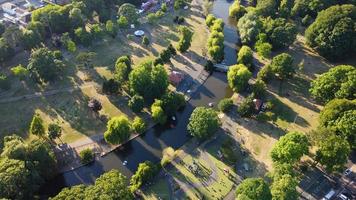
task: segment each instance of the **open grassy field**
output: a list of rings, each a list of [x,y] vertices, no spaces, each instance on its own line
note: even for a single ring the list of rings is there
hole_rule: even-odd
[[[27,138],[29,137],[28,132],[30,121],[34,113],[39,113],[44,120],[46,125],[53,122],[59,123],[63,128],[62,141],[67,142],[72,142],[84,137],[101,134],[105,131],[106,118],[110,118],[119,115],[126,115],[131,118],[136,115],[130,111],[127,105],[127,98],[122,96],[108,96],[101,94],[100,89],[103,78],[111,78],[115,62],[118,57],[124,55],[130,55],[135,65],[145,60],[154,58],[156,56],[171,43],[175,46],[179,39],[178,25],[173,23],[173,18],[178,14],[185,17],[185,25],[195,32],[190,51],[184,54],[179,54],[172,60],[172,64],[167,65],[167,70],[176,69],[181,68],[183,72],[186,67],[191,67],[198,64],[202,65],[204,59],[192,62],[198,58],[203,58],[203,54],[208,33],[203,18],[193,11],[188,10],[177,13],[168,13],[154,24],[150,24],[146,23],[138,26],[137,29],[143,29],[150,40],[150,45],[147,47],[141,44],[141,38],[134,37],[131,41],[127,38],[127,34],[132,34],[136,29],[121,30],[115,39],[107,36],[100,41],[96,41],[92,46],[88,48],[78,47],[77,52],[70,54],[63,50],[64,60],[66,66],[62,71],[59,79],[52,83],[44,85],[40,85],[29,79],[24,81],[10,75],[12,88],[8,91],[4,91],[0,93],[0,100],[4,100],[25,95],[29,95],[40,92],[44,94],[45,92],[58,90],[58,94],[27,99],[22,99],[6,103],[1,103],[0,110],[0,139],[7,135],[15,133]],[[22,52],[13,59],[7,63],[5,68],[1,68],[1,71],[10,74],[10,67],[20,64],[27,65],[29,54],[28,52]],[[95,54],[91,66],[87,67],[79,66],[75,58],[81,52],[94,52]],[[95,115],[87,106],[89,98],[95,98],[100,100],[104,106],[99,115]],[[74,92],[67,91],[74,87],[78,87]]]

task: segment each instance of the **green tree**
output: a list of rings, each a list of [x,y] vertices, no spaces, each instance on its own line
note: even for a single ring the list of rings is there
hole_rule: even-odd
[[[273,162],[290,163],[295,163],[299,161],[301,157],[309,152],[309,143],[307,137],[303,133],[295,132],[290,132],[283,136],[282,136],[274,146],[271,151],[271,155]]]
[[[178,45],[177,49],[181,52],[186,52],[189,48],[191,45],[192,37],[194,33],[190,29],[185,26],[181,26],[179,29],[180,34],[181,32],[181,37],[178,43]]]
[[[294,66],[293,64],[294,60],[290,55],[286,53],[283,53],[278,55],[273,58],[270,66],[273,73],[279,78],[283,80],[290,77],[294,75],[295,71]]]
[[[243,180],[238,186],[236,190],[236,196],[242,195],[246,195],[246,197],[247,197],[254,200],[256,199],[263,200],[270,200],[272,199],[271,192],[266,182],[261,178],[248,178],[244,180]]]
[[[266,96],[267,90],[266,92],[267,87],[264,81],[263,81],[259,79],[257,79],[255,83],[252,86],[252,92],[254,97],[259,98],[263,98]]]
[[[353,79],[356,73],[355,67],[348,65],[338,65],[338,66],[331,68],[329,71],[322,74],[312,81],[310,91],[311,95],[318,101],[326,103],[336,97],[343,98],[348,98],[352,99],[355,94],[352,88],[355,88],[356,86],[355,80]]]
[[[126,17],[124,16],[120,16],[118,20],[117,21],[119,27],[122,28],[127,28],[129,24],[129,23]]]
[[[220,101],[218,105],[218,109],[222,112],[227,112],[232,108],[233,104],[233,103],[232,99],[228,98],[225,98],[221,100]]]
[[[144,132],[146,130],[147,126],[145,122],[142,118],[138,117],[135,117],[132,123],[132,128],[135,132],[140,134]]]
[[[1,157],[6,157],[12,159],[20,160],[24,160],[27,156],[27,147],[22,138],[16,135],[13,135],[9,136],[5,136],[4,139],[3,149],[2,150]]]
[[[216,18],[213,14],[209,14],[206,18],[205,23],[206,21],[206,24],[209,28],[213,25],[215,20],[216,20]]]
[[[130,200],[135,199],[127,186],[128,184],[127,178],[123,175],[117,170],[112,170],[110,171],[105,173],[98,178],[96,179],[95,184],[94,186],[89,186],[86,190],[84,199],[111,199]]]
[[[34,114],[34,115],[31,122],[29,131],[30,133],[31,134],[35,135],[39,137],[43,137],[45,134],[45,129],[44,127],[42,118],[37,114]]]
[[[57,123],[52,123],[48,125],[47,136],[48,134],[49,139],[54,140],[58,138],[60,138],[62,131],[61,125],[60,127]]]
[[[252,77],[252,74],[245,65],[241,64],[237,64],[237,65],[230,66],[229,70],[227,74],[227,77],[229,85],[235,92],[240,92],[244,90],[248,84],[249,79]]]
[[[104,140],[110,144],[119,144],[126,141],[130,136],[130,124],[129,120],[125,117],[124,116],[120,116],[118,117],[114,117],[111,119],[109,121],[107,125],[107,129],[104,134]]]
[[[251,11],[252,12],[249,12],[239,19],[237,26],[241,40],[242,43],[245,44],[253,43],[260,32],[262,28],[262,23],[257,14],[256,13]]]
[[[152,117],[155,122],[160,124],[162,125],[166,123],[167,119],[167,117],[162,107],[162,101],[160,100],[155,100],[154,104],[152,104],[151,109]]]
[[[5,38],[0,38],[0,62],[3,62],[8,60],[14,56],[15,54],[14,49],[3,39]]]
[[[57,60],[54,56],[53,52],[51,51],[47,48],[37,48],[39,49],[34,49],[31,53],[31,54],[27,68],[34,77],[42,78],[41,79],[46,82],[54,80],[58,75],[59,71],[63,64],[60,60]]]
[[[37,47],[41,44],[41,40],[42,40],[41,36],[38,32],[30,30],[24,29],[24,31],[22,33],[22,42],[26,50],[30,50],[35,47]]]
[[[253,103],[254,98],[251,94],[250,96],[246,97],[241,103],[238,107],[237,112],[238,112],[240,116],[245,117],[250,117],[255,111],[255,106],[254,101]]]
[[[308,28],[305,33],[308,45],[315,49],[323,56],[329,59],[340,59],[345,58],[349,56],[355,55],[356,35],[354,30],[356,18],[356,5],[346,4],[348,5],[338,5],[332,6],[324,10],[319,13],[316,19]],[[324,34],[326,33],[333,33],[331,34]]]
[[[142,44],[146,46],[148,46],[150,42],[147,36],[144,36],[142,39]]]
[[[297,33],[297,29],[295,24],[287,21],[287,20],[283,18],[279,18],[273,19],[270,17],[263,21],[264,30],[266,34],[268,37],[269,41],[272,45],[274,49],[278,49],[285,48],[289,46],[295,41]]]
[[[11,68],[11,72],[14,73],[12,74],[18,77],[22,80],[23,79],[27,76],[28,76],[29,72],[27,69],[20,64],[21,65],[16,66]]]
[[[81,9],[75,7],[73,8],[69,11],[69,18],[72,28],[84,27],[85,23],[84,20],[85,22],[85,17],[82,13]]]
[[[26,199],[31,198],[34,191],[38,189],[39,185],[35,180],[40,177],[34,171],[33,173],[27,169],[25,161],[17,160],[6,158],[0,158],[0,195],[2,198],[13,199]]]
[[[85,196],[86,186],[82,184],[67,188],[65,188],[59,193],[54,197],[52,198],[48,198],[51,200],[57,200],[80,199],[85,199]]]
[[[277,1],[273,0],[257,0],[256,11],[257,14],[260,15],[265,16],[263,17],[274,16],[276,14],[277,10]]]
[[[216,132],[220,125],[220,122],[216,111],[210,108],[198,107],[196,108],[195,108],[189,119],[189,123],[187,128],[191,135],[199,139],[205,139],[207,138]]]
[[[251,48],[245,45],[243,45],[239,51],[238,54],[237,58],[238,56],[238,63],[243,64],[251,69],[253,64],[253,52]]]
[[[138,23],[139,14],[138,16],[137,11],[137,10],[135,6],[129,3],[124,3],[119,7],[118,14],[120,17],[122,16],[126,18],[129,24],[134,24]]]
[[[126,56],[120,56],[116,61],[115,65],[115,69],[114,76],[117,81],[122,84],[122,83],[127,81],[130,73],[132,69],[131,68],[131,63],[130,59]]]
[[[286,174],[277,179],[273,180],[271,187],[272,200],[297,200],[299,195],[296,189],[297,185],[298,187],[298,182],[295,178],[288,174]]]
[[[213,60],[217,62],[221,62],[223,60],[224,56],[224,36],[223,32],[214,31],[213,30],[209,36],[209,37],[207,45],[208,49],[208,53]],[[215,21],[217,21],[216,19]]]
[[[239,20],[242,16],[246,14],[246,12],[247,12],[245,7],[241,5],[239,1],[234,1],[234,2],[229,8],[229,16],[236,19],[237,20]]]
[[[79,153],[81,160],[82,164],[86,165],[87,164],[93,161],[94,159],[94,154],[92,149],[86,148],[88,149],[85,149],[79,152],[81,153]]]
[[[333,172],[342,170],[347,162],[348,158],[348,156],[350,153],[350,147],[347,141],[342,137],[332,134],[330,134],[330,135],[323,138],[324,139],[317,144],[319,148],[316,153],[316,161],[325,166],[325,169],[329,172]]]
[[[142,96],[148,101],[152,101],[153,99],[161,97],[166,91],[169,84],[168,79],[168,75],[164,67],[161,65],[152,66],[152,62],[140,65],[134,68],[131,72],[129,76],[129,84],[130,88],[134,93]]]
[[[83,45],[85,46],[89,46],[91,44],[92,38],[91,34],[87,32],[85,28],[80,27],[76,29],[75,29],[74,33],[75,37],[75,39],[78,43]]]
[[[112,21],[113,20],[108,20],[106,23],[105,28],[108,33],[114,38],[116,37],[118,30],[116,26]]]
[[[129,100],[128,105],[132,111],[137,113],[141,112],[144,107],[144,99],[143,97],[138,95],[135,95]]]
[[[169,115],[173,115],[176,111],[185,106],[186,103],[184,95],[174,92],[168,92],[162,96],[161,99],[162,103],[162,107],[166,114]]]
[[[152,179],[155,175],[157,170],[155,165],[151,162],[150,161],[146,161],[144,162],[139,164],[138,168],[134,175],[131,177],[130,184],[130,188],[132,192],[134,192],[140,188],[142,184]]]

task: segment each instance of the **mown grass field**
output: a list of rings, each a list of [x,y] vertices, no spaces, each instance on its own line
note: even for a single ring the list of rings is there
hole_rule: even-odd
[[[127,38],[127,34],[133,34],[135,29],[122,30],[115,39],[107,36],[103,40],[94,42],[92,46],[88,48],[78,47],[74,54],[70,54],[63,50],[66,66],[61,72],[59,79],[52,83],[44,85],[39,85],[30,79],[23,81],[19,80],[15,77],[10,76],[12,86],[9,91],[2,92],[0,98],[4,99],[53,90],[62,90],[58,94],[50,96],[44,96],[40,98],[27,99],[23,99],[8,103],[2,103],[0,107],[0,138],[10,134],[16,133],[26,138],[30,137],[28,134],[28,128],[32,117],[34,113],[39,113],[43,118],[46,125],[53,122],[59,123],[63,128],[62,141],[67,142],[72,142],[84,137],[101,134],[105,131],[105,123],[101,116],[95,115],[87,106],[89,98],[98,98],[104,106],[99,115],[104,115],[108,118],[123,114],[132,118],[136,115],[131,112],[127,105],[127,98],[120,95],[116,96],[108,96],[101,94],[100,89],[103,78],[111,78],[115,62],[118,57],[124,55],[130,55],[135,65],[145,60],[153,58],[158,55],[160,51],[167,47],[171,42],[175,46],[179,39],[178,25],[173,23],[173,18],[177,13],[167,13],[164,17],[160,19],[154,24],[143,24],[137,28],[145,31],[150,40],[150,45],[147,47],[141,44],[141,38],[134,37],[131,41]],[[189,11],[179,11],[179,14],[185,16],[185,24],[195,32],[190,51],[184,55],[189,58],[196,56],[201,57],[206,44],[207,32],[203,18]],[[29,54],[28,52],[22,52],[10,61],[1,71],[10,74],[10,68],[19,64],[27,65]],[[81,52],[94,52],[95,55],[92,62],[92,66],[86,68],[79,66],[75,58]],[[184,58],[179,62],[172,59],[172,64],[166,65],[167,69],[185,67],[186,63]],[[87,87],[77,90],[72,93],[66,92],[67,88],[82,86],[88,84],[92,84],[92,87]]]

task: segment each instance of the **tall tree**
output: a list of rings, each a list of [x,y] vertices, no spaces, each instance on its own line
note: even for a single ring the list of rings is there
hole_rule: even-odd
[[[205,139],[210,136],[216,132],[220,125],[220,122],[216,111],[210,108],[198,107],[196,108],[195,108],[189,119],[188,127],[187,128],[191,135],[198,138],[199,139]]]
[[[45,130],[42,118],[37,114],[34,114],[34,115],[31,122],[30,127],[30,131],[29,129],[30,134],[31,134],[35,135],[39,137],[43,137],[45,134]]]
[[[243,180],[238,186],[236,190],[236,196],[244,195],[245,196],[248,198],[255,200],[270,200],[272,199],[271,194],[271,192],[266,182],[261,178],[248,178],[244,180]]]
[[[236,92],[240,92],[244,90],[247,87],[249,79],[252,77],[252,74],[245,65],[241,64],[237,64],[237,65],[230,66],[227,76],[228,82],[230,87]]]
[[[300,160],[300,159],[303,155],[308,153],[309,143],[307,137],[303,133],[295,132],[290,132],[285,135],[281,137],[272,149],[271,154],[272,159],[274,162],[287,163],[294,163]]]
[[[107,125],[107,129],[104,134],[104,140],[110,144],[117,144],[121,143],[125,141],[129,138],[131,129],[129,120],[125,117],[123,116],[119,116],[121,117],[114,117],[110,120],[109,120]]]
[[[294,75],[295,71],[294,66],[293,64],[294,60],[292,56],[286,53],[282,53],[274,57],[272,60],[270,67],[273,73],[281,79],[283,79],[282,80],[290,77]]]
[[[271,187],[272,200],[297,200],[299,195],[296,189],[298,183],[297,179],[288,174],[286,175],[284,175],[279,178],[275,179],[272,184]]]

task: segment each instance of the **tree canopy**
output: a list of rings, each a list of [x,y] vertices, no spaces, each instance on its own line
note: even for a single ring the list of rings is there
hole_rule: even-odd
[[[272,159],[274,162],[287,163],[294,163],[300,160],[300,158],[304,155],[308,153],[309,143],[307,137],[303,133],[295,132],[290,132],[280,138],[277,142],[272,149],[271,154]]]
[[[245,65],[241,64],[237,64],[237,65],[230,66],[229,70],[227,74],[227,77],[229,85],[235,92],[240,92],[244,90],[248,84],[249,79],[252,77],[252,74]]]
[[[294,60],[292,56],[286,53],[281,53],[273,58],[271,63],[270,66],[271,71],[281,79],[283,79],[282,80],[290,77],[294,75],[295,71],[294,66],[293,64]]]
[[[214,110],[210,108],[198,107],[196,108],[195,108],[189,119],[188,130],[191,134],[193,136],[198,138],[199,139],[204,139],[210,136],[215,133],[220,125],[220,122],[217,114],[215,110]]]
[[[262,23],[258,16],[255,12],[251,11],[252,12],[249,12],[239,19],[237,26],[241,40],[241,42],[245,44],[252,43],[254,42],[257,36],[260,32],[262,28]]]
[[[308,28],[305,33],[308,45],[315,49],[323,56],[327,58],[332,60],[345,58],[351,55],[355,55],[356,35],[354,27],[356,26],[356,5],[346,4],[348,5],[338,5],[332,6],[324,10],[319,13],[316,19]]]
[[[135,6],[129,3],[123,3],[119,8],[118,12],[119,16],[121,16],[125,17],[128,21],[129,24],[135,23],[134,24],[138,22],[139,15],[137,14],[137,10]]]
[[[53,81],[58,75],[58,73],[63,64],[62,61],[59,60],[55,58],[54,53],[47,48],[43,47],[44,48],[40,48],[32,50],[31,54],[27,68],[34,77],[39,78],[46,82],[49,81]]]
[[[271,197],[271,192],[267,183],[261,178],[248,178],[244,180],[237,186],[236,192],[236,196],[238,197],[241,195],[243,195],[250,199],[255,200],[255,199],[264,200],[271,200],[272,196]],[[242,198],[245,199],[247,198]]]
[[[350,65],[339,65],[332,68],[328,71],[322,74],[315,79],[311,84],[310,92],[313,97],[317,100],[321,102],[326,103],[336,97],[339,98],[356,99],[356,68]]]
[[[164,67],[161,65],[152,66],[152,63],[146,63],[148,64],[143,64],[135,67],[131,72],[129,76],[129,81],[130,89],[134,91],[134,93],[140,95],[144,97],[146,101],[152,101],[153,99],[161,97],[166,91],[169,84],[168,81],[168,75]]]
[[[139,164],[138,168],[135,173],[131,178],[130,183],[131,191],[133,192],[140,188],[142,184],[151,179],[154,177],[157,170],[157,168],[153,163],[149,161],[145,161],[145,162]]]
[[[295,41],[297,33],[297,29],[295,24],[291,22],[289,22],[285,19],[283,18],[279,18],[273,19],[269,17],[263,20],[263,27],[264,31],[268,37],[268,42],[270,42],[274,49],[278,49],[285,48],[289,46]]]
[[[105,141],[111,144],[117,144],[121,143],[125,141],[129,138],[131,128],[129,120],[125,117],[124,116],[120,116],[118,117],[114,117],[110,120],[109,120],[107,125],[107,129],[104,134],[104,137]]]
[[[286,174],[275,180],[273,182],[271,186],[271,188],[272,200],[297,200],[299,195],[296,189],[298,182],[296,178],[288,174]]]

